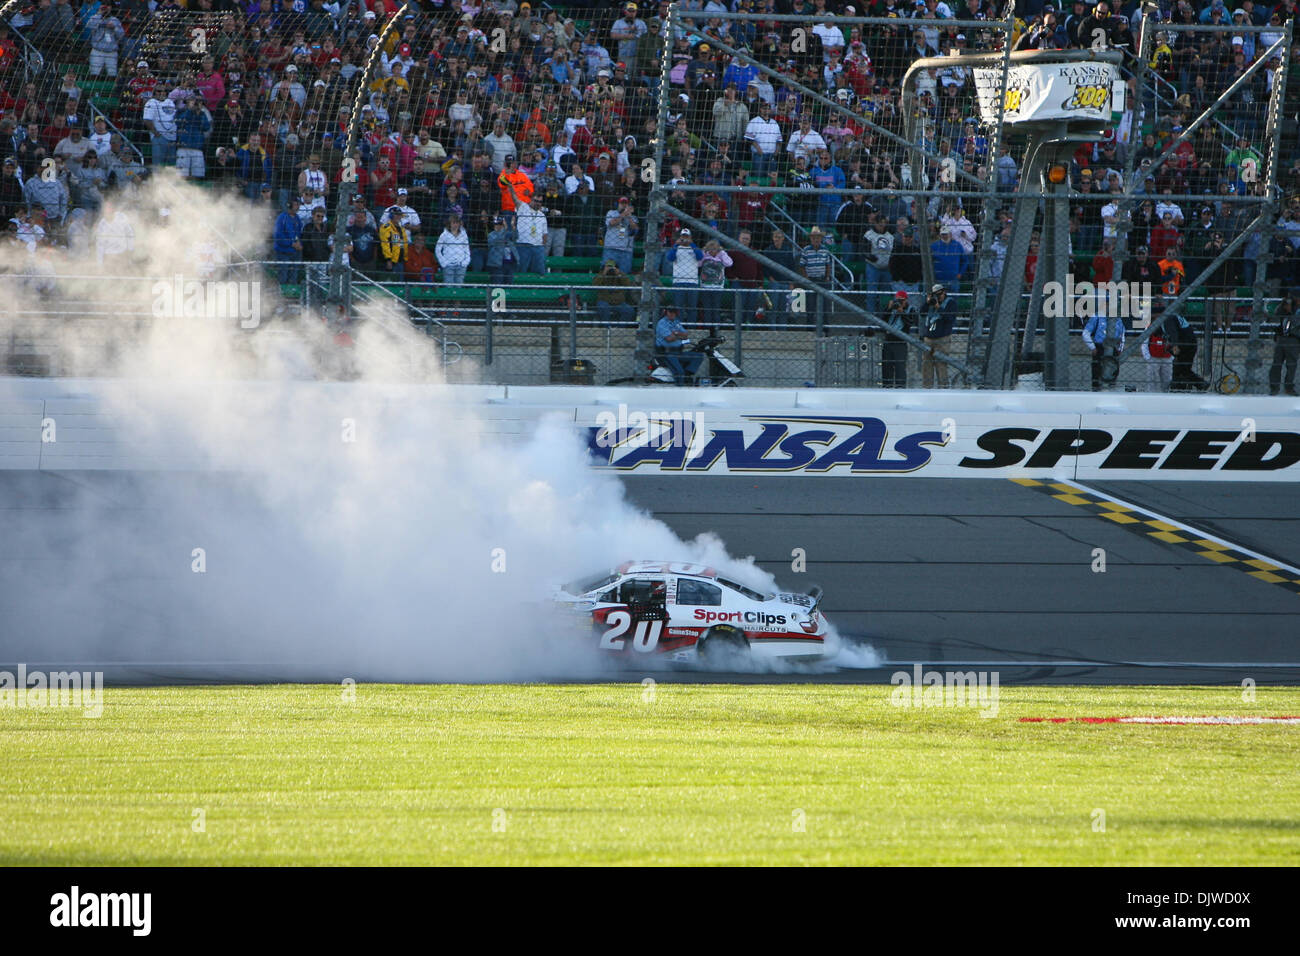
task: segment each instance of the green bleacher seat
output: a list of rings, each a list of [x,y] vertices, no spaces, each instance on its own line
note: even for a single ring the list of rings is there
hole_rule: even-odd
[[[521,273],[515,273],[515,284],[540,285],[548,285],[563,286],[573,284],[589,284],[590,278],[576,276],[572,274],[553,272],[544,276],[540,275]]]
[[[385,289],[397,297],[412,302],[455,302],[473,305],[485,305],[490,285],[434,286],[418,286],[384,285]],[[528,289],[505,286],[507,305],[521,306],[526,305],[560,307],[561,290],[548,288]]]
[[[599,269],[602,260],[600,256],[592,257],[565,256],[561,257],[550,257],[547,261],[548,266],[554,271],[575,272],[585,272],[592,273]]]

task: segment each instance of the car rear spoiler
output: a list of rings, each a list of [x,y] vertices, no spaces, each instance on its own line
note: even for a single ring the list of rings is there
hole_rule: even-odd
[[[818,586],[812,586],[807,592],[807,596],[812,599],[812,605],[809,610],[811,612],[817,609],[823,595],[823,589]]]

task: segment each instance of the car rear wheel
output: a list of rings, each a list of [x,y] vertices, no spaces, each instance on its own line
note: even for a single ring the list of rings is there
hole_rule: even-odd
[[[718,626],[709,630],[698,642],[697,651],[701,663],[711,667],[742,666],[748,664],[750,657],[750,650],[748,642],[742,631],[728,626]]]

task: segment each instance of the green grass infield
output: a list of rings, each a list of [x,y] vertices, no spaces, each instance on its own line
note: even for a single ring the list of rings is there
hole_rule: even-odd
[[[285,685],[105,689],[99,718],[72,707],[0,706],[0,743],[7,771],[0,778],[0,862],[7,864],[612,864],[1155,864],[1295,864],[1300,858],[1300,725],[1198,725],[1022,722],[1023,717],[1300,715],[1300,689],[1224,687],[1001,687],[996,706],[899,706],[891,686],[658,684],[594,685]]]

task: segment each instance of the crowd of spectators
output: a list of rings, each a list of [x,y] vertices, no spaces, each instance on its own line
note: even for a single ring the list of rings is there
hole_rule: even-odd
[[[650,185],[662,176],[671,204],[802,276],[802,284],[866,290],[882,306],[897,292],[922,295],[918,218],[925,215],[936,281],[955,294],[970,290],[986,219],[978,201],[951,195],[967,181],[942,174],[946,165],[1011,192],[1020,177],[1013,139],[994,154],[977,112],[971,70],[958,66],[921,72],[915,92],[929,159],[914,171],[893,135],[903,134],[901,80],[914,59],[1001,49],[1000,28],[945,25],[1001,17],[991,0],[683,0],[666,76],[659,68],[668,2],[550,7],[513,0],[429,0],[403,8],[391,0],[341,4],[324,0],[38,1],[1,24],[0,214],[30,249],[96,229],[110,196],[124,195],[113,216],[161,165],[269,210],[276,225],[267,243],[287,282],[304,262],[319,273],[342,235],[350,266],[416,282],[463,283],[474,273],[500,284],[545,274],[559,256],[597,257],[602,277],[635,275],[647,233]],[[1281,36],[1297,0],[1268,4],[1158,3],[1148,70],[1153,84],[1129,101],[1147,107],[1146,126],[1136,127],[1132,111],[1096,143],[1081,144],[1071,165],[1073,269],[1079,279],[1110,277],[1121,236],[1130,252],[1122,271],[1172,281],[1158,263],[1178,261],[1186,277],[1245,229],[1247,212],[1230,198],[1260,191],[1266,102],[1279,76],[1288,75],[1287,126],[1279,181],[1288,198],[1272,250],[1285,286],[1300,285],[1300,157],[1294,153],[1300,45],[1277,53],[1155,171],[1150,164],[1191,120]],[[670,279],[688,322],[717,315],[719,289],[745,294],[746,314],[786,310],[792,277],[700,240],[670,213],[662,225],[660,271]],[[1015,48],[1114,47],[1135,67],[1141,14],[1137,1],[1063,4],[1017,0]],[[1253,281],[1259,231],[1214,277],[1213,307],[1231,319],[1230,290]],[[1004,280],[1010,205],[994,213],[989,274]],[[652,168],[658,108],[667,101],[666,169]],[[934,188],[925,210],[902,192],[845,197],[851,189]],[[1263,27],[1257,32],[1160,30],[1165,23]],[[792,15],[794,20],[721,20],[725,10]],[[621,318],[632,300],[608,291],[602,313]],[[1128,213],[1119,201],[1130,167],[1139,204]],[[355,182],[354,202],[340,212],[339,189]],[[844,24],[838,16],[883,17],[881,24]],[[736,191],[698,192],[680,186],[736,187]],[[785,187],[783,194],[746,191],[745,186]],[[1205,197],[1194,202],[1162,200],[1177,193]],[[1037,248],[1022,266],[1032,282]],[[831,111],[809,89],[846,108]],[[762,70],[725,50],[750,54]],[[38,50],[45,69],[29,68]]]

